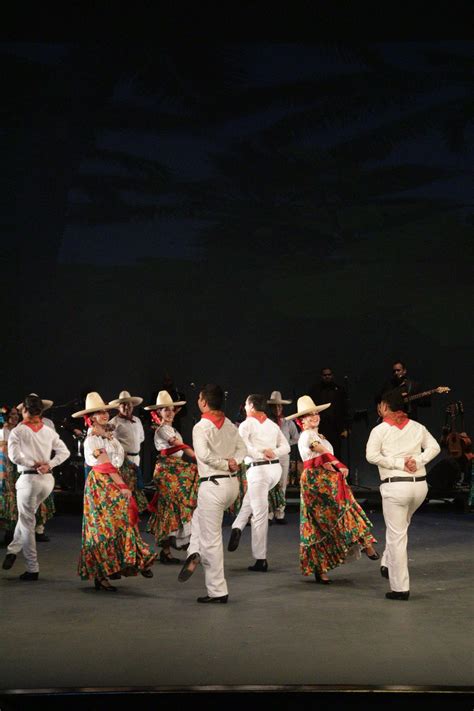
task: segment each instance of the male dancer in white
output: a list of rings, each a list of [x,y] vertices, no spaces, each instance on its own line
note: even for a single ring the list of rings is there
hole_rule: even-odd
[[[44,416],[44,412],[48,409],[52,407],[54,401],[42,399],[42,404],[43,408],[41,418],[43,425],[49,427],[56,432],[56,428],[53,420]],[[49,542],[50,540],[49,536],[45,532],[45,524],[38,523],[35,528],[35,540],[38,542]],[[17,410],[23,414],[23,402],[17,405]],[[38,397],[37,393],[30,393],[30,396]],[[54,504],[51,500],[51,504],[54,512]]]
[[[386,526],[386,545],[381,561],[381,575],[390,580],[391,592],[386,592],[386,598],[394,600],[409,600],[409,580],[407,552],[408,528],[413,514],[426,498],[427,490],[425,465],[440,453],[440,446],[424,426],[417,422],[409,419],[403,410],[404,404],[403,399],[399,392],[392,391],[383,395],[378,409],[383,421],[372,430],[366,448],[366,457],[369,462],[378,466],[381,480],[381,490],[383,513]]]
[[[268,513],[268,493],[280,480],[282,472],[279,457],[290,454],[290,446],[278,425],[267,417],[264,411],[267,397],[259,394],[252,394],[247,397],[245,407],[247,419],[239,425],[239,432],[247,447],[248,455],[245,460],[248,465],[246,476],[247,480],[247,491],[244,497],[240,511],[233,524],[228,546],[229,551],[236,550],[240,541],[241,533],[251,515],[252,554],[256,561],[254,565],[247,568],[251,571],[266,572],[268,568],[267,557]]]
[[[143,398],[136,396],[131,396],[128,391],[121,391],[117,399],[108,403],[118,408],[119,414],[110,419],[109,424],[113,424],[115,428],[114,436],[119,440],[123,447],[126,455],[129,460],[139,468],[140,462],[140,447],[145,438],[143,426],[141,420],[133,415],[134,408],[143,402]]]
[[[11,431],[8,442],[8,457],[17,465],[20,475],[16,483],[18,518],[12,542],[9,544],[2,568],[9,570],[12,567],[19,552],[23,549],[27,571],[20,576],[21,580],[32,581],[37,580],[39,571],[35,538],[35,515],[38,508],[54,488],[54,478],[51,470],[70,457],[70,452],[54,430],[44,425],[41,418],[43,404],[39,396],[29,395],[23,400],[23,422]]]
[[[204,569],[207,595],[196,599],[200,603],[228,603],[228,589],[224,574],[224,565],[222,531],[222,523],[224,511],[233,504],[239,493],[238,470],[246,452],[246,447],[236,428],[222,410],[224,394],[219,385],[209,384],[202,388],[199,395],[198,405],[203,417],[193,428],[193,447],[196,457],[200,479],[197,508],[193,511],[192,532],[189,548],[190,553],[179,576],[180,581],[188,580],[201,559]],[[195,552],[198,546],[200,553]],[[195,540],[198,535],[199,541]]]

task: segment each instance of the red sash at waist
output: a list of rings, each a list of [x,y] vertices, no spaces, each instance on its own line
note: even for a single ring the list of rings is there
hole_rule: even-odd
[[[159,449],[159,454],[164,456],[168,456],[173,454],[177,452],[178,451],[186,449],[191,449],[193,448],[184,443],[176,445],[175,445],[171,447],[160,450]]]
[[[318,468],[322,467],[330,471],[335,471],[338,475],[338,479],[337,500],[339,504],[350,499],[350,490],[347,484],[345,475],[339,467],[347,469],[332,453],[324,453],[303,462],[303,469]]]
[[[139,515],[137,504],[132,494],[128,501],[128,511],[130,524],[134,526],[138,523]],[[93,467],[94,470],[100,473],[109,474],[116,474],[120,475],[118,469],[109,462],[104,463],[100,464]],[[117,484],[119,489],[129,489],[129,487],[125,484]]]

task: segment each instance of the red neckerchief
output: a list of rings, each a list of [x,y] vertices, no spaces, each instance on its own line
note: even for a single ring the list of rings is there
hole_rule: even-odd
[[[129,416],[124,415],[120,413],[119,412],[119,417],[125,420],[129,421],[133,423],[134,422],[134,418],[133,415],[129,417]]]
[[[201,418],[209,420],[218,428],[216,429],[221,429],[225,421],[225,413],[221,411],[215,410],[217,411],[210,411],[201,415]]]
[[[21,424],[28,426],[32,431],[37,432],[44,427],[41,417],[37,415],[35,416],[31,416],[27,415],[23,420]]]
[[[246,416],[248,417],[252,417],[256,419],[262,424],[267,419],[267,415],[265,413],[261,412],[252,412]]]
[[[388,416],[383,418],[383,422],[385,422],[391,426],[394,426],[401,430],[407,425],[410,420],[409,419],[405,412],[401,411],[397,411],[391,414],[394,416]]]

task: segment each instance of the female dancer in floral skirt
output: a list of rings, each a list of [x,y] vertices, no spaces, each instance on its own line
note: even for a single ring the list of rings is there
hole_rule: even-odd
[[[377,560],[379,556],[373,546],[376,541],[371,532],[372,524],[354,497],[350,488],[346,482],[347,468],[334,457],[332,445],[318,432],[319,412],[329,407],[331,404],[316,405],[310,397],[306,395],[298,399],[298,412],[288,417],[288,421],[294,418],[303,430],[297,443],[304,466],[300,480],[301,494],[300,523],[300,565],[302,574],[306,576],[314,574],[317,583],[330,584],[327,572],[346,562],[354,553],[358,558],[361,548],[370,559]]]
[[[85,409],[72,415],[76,418],[83,416],[89,428],[84,444],[84,454],[86,462],[92,468],[86,480],[84,492],[84,506],[82,536],[82,545],[78,567],[78,573],[83,580],[94,579],[95,589],[113,592],[118,589],[111,585],[108,578],[116,579],[122,576],[134,576],[139,572],[145,577],[150,578],[154,576],[150,569],[157,556],[142,539],[138,527],[138,508],[130,490],[121,477],[119,471],[124,459],[124,449],[108,427],[110,405],[106,404],[97,392],[87,394]]]

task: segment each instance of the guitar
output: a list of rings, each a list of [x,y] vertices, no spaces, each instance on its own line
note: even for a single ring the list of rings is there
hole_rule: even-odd
[[[435,393],[440,393],[438,394],[446,393],[450,392],[450,388],[445,386],[438,386],[438,387],[430,390],[419,393],[409,396],[404,396],[403,398],[405,402],[409,402],[414,400],[423,398]]]
[[[443,429],[443,436],[441,442],[448,450],[450,456],[455,459],[459,459],[471,451],[472,442],[470,438],[464,430],[464,410],[462,401],[458,401],[449,405],[446,410],[446,414],[450,419],[450,426],[446,423]],[[456,418],[458,415],[461,419],[461,431],[457,431],[456,424]]]

